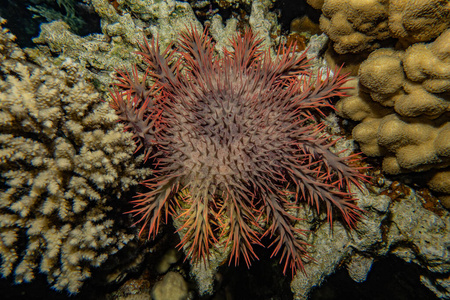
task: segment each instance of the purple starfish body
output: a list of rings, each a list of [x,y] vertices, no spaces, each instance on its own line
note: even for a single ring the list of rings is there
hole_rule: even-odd
[[[306,55],[296,55],[294,46],[278,49],[277,60],[272,60],[268,53],[261,51],[261,42],[249,31],[232,39],[232,52],[225,51],[222,59],[215,53],[211,38],[192,29],[182,34],[177,47],[171,46],[161,53],[157,41],[145,42],[139,53],[145,64],[145,74],[141,79],[135,66],[131,75],[120,70],[111,105],[128,131],[132,131],[139,147],[144,149],[147,160],[154,170],[154,176],[144,182],[150,192],[138,195],[133,212],[143,225],[141,233],[148,227],[149,239],[158,233],[160,223],[170,215],[183,221],[181,245],[187,249],[190,258],[207,260],[211,248],[222,241],[231,246],[231,259],[237,263],[242,256],[248,266],[255,257],[254,245],[261,244],[261,237],[268,236],[272,238],[273,255],[280,254],[285,270],[290,267],[293,272],[304,270],[302,258],[308,257],[304,243],[297,235],[305,233],[293,227],[298,218],[292,213],[303,200],[318,210],[325,209],[330,223],[335,209],[351,228],[360,216],[349,188],[350,183],[358,184],[366,177],[359,172],[360,167],[350,166],[358,159],[354,156],[340,157],[328,150],[335,143],[324,131],[324,126],[316,120],[315,113],[326,107],[332,107],[329,100],[337,96],[344,96],[346,78],[337,71],[332,78],[328,73],[325,80],[318,79],[312,82]]]

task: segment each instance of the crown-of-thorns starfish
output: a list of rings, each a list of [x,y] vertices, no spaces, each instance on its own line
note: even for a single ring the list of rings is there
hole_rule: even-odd
[[[340,157],[328,150],[336,143],[325,132],[325,126],[316,119],[322,108],[331,107],[330,98],[346,95],[343,86],[347,79],[337,69],[333,77],[328,72],[323,80],[321,74],[313,82],[306,55],[295,54],[295,46],[279,47],[275,61],[271,59],[269,53],[261,50],[262,41],[256,38],[251,31],[236,35],[232,42],[232,51],[225,50],[221,57],[215,53],[213,42],[208,35],[191,28],[182,34],[176,46],[172,45],[162,52],[157,40],[145,41],[139,53],[144,63],[133,67],[131,75],[126,71],[118,71],[118,80],[111,105],[128,131],[133,133],[139,149],[143,147],[147,161],[154,170],[154,176],[143,183],[151,190],[138,196],[133,202],[135,207],[132,213],[139,217],[138,222],[143,224],[141,234],[147,227],[149,239],[158,233],[161,221],[171,215],[184,223],[179,230],[184,234],[180,243],[194,260],[207,259],[211,248],[222,242],[231,247],[230,261],[243,258],[248,266],[255,258],[254,245],[261,245],[262,236],[272,237],[273,255],[281,254],[285,272],[290,267],[293,272],[304,270],[302,258],[307,257],[305,244],[297,235],[305,233],[293,226],[298,219],[295,214],[302,200],[319,210],[325,209],[330,223],[335,209],[351,228],[361,215],[348,188],[351,183],[358,185],[367,178],[358,171],[363,167],[355,167],[356,155]],[[140,76],[139,67],[144,75]]]

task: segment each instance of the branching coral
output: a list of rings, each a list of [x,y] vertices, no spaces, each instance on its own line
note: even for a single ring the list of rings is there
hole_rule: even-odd
[[[112,254],[116,252],[135,236],[118,227],[111,218],[112,202],[149,172],[136,166],[132,157],[135,148],[129,134],[123,133],[123,126],[117,124],[117,117],[107,104],[98,100],[100,95],[83,78],[78,65],[68,59],[57,67],[47,61],[39,66],[27,61],[22,50],[12,43],[13,37],[4,28],[0,35],[1,46],[0,115],[0,240],[1,274],[6,277],[12,275],[17,283],[32,281],[37,271],[46,274],[49,283],[57,290],[67,289],[71,293],[77,293],[84,280],[90,277],[92,267],[99,267]]]
[[[144,182],[150,191],[138,196],[133,212],[143,224],[142,232],[148,229],[148,236],[153,237],[157,234],[161,221],[170,214],[184,223],[179,230],[182,234],[181,244],[194,260],[208,260],[211,249],[221,244],[231,248],[231,258],[237,263],[242,257],[248,266],[256,256],[253,248],[265,236],[272,237],[273,256],[280,253],[285,272],[289,267],[294,272],[303,269],[303,258],[307,256],[305,244],[299,237],[303,232],[293,227],[299,202],[305,201],[318,210],[325,210],[331,223],[334,210],[338,211],[348,225],[353,226],[359,216],[358,209],[348,189],[351,183],[359,185],[359,180],[364,178],[352,164],[356,156],[340,157],[330,151],[334,143],[324,131],[324,126],[317,121],[316,115],[325,107],[330,107],[329,98],[343,95],[346,78],[338,73],[312,83],[305,55],[297,57],[293,48],[279,48],[277,58],[274,62],[268,53],[261,51],[261,40],[256,39],[251,32],[236,36],[232,42],[233,51],[224,50],[224,57],[220,59],[214,52],[214,45],[208,36],[192,29],[182,34],[177,47],[161,51],[157,41],[146,42],[141,48],[145,74],[140,76],[137,67],[133,67],[131,75],[125,71],[120,71],[111,104],[128,130],[134,133],[135,141],[145,150],[148,161],[155,170],[155,176]]]

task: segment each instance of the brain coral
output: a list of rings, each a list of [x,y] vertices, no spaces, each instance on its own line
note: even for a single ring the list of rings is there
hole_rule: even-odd
[[[420,43],[412,45],[405,51],[398,51],[391,49],[379,49],[370,54],[369,58],[361,64],[359,71],[359,85],[351,97],[342,100],[336,105],[342,116],[361,122],[353,129],[353,137],[359,142],[364,153],[373,156],[384,156],[383,163],[383,170],[391,174],[431,170],[433,180],[429,183],[437,192],[448,193],[450,186],[445,187],[445,180],[438,184],[436,179],[448,173],[450,161],[450,29],[441,34],[434,42],[426,44]]]
[[[389,38],[396,38],[405,48],[412,43],[428,41],[438,36],[450,26],[450,2],[438,0],[421,0],[417,1],[405,0],[325,0],[321,8],[323,13],[320,19],[321,29],[332,39],[335,51],[340,54],[351,53],[358,53],[364,51],[371,51],[379,47]],[[316,1],[309,1],[314,4],[317,8]]]
[[[3,28],[0,33],[1,76],[0,86],[0,240],[1,274],[6,277],[12,275],[17,283],[32,281],[37,271],[44,273],[53,288],[76,293],[85,279],[90,277],[91,269],[99,266],[112,254],[116,252],[135,236],[115,226],[110,206],[119,196],[148,172],[135,166],[131,160],[135,147],[129,134],[123,133],[123,127],[116,123],[117,117],[107,104],[99,101],[99,95],[83,78],[78,66],[68,59],[58,67],[46,61],[36,65],[26,60],[23,51],[11,42],[14,37]]]

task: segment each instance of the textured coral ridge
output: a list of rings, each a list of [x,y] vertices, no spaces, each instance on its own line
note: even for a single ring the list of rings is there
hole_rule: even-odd
[[[132,159],[135,146],[129,133],[123,133],[123,125],[117,124],[117,117],[108,104],[100,101],[100,96],[91,85],[84,80],[79,65],[67,58],[58,67],[45,58],[38,64],[28,61],[24,52],[13,43],[15,37],[0,26],[0,262],[0,274],[5,277],[12,276],[16,283],[33,281],[38,272],[43,273],[54,289],[77,293],[85,280],[91,277],[92,269],[100,266],[112,255],[135,237],[113,220],[114,212],[112,206],[114,199],[147,176],[149,172],[135,164],[144,158]]]
[[[112,93],[113,99],[112,105],[127,129],[133,132],[140,147],[144,147],[148,161],[154,166],[156,176],[143,182],[151,191],[138,196],[133,212],[143,224],[142,232],[149,226],[149,237],[156,236],[161,220],[170,214],[184,223],[179,230],[183,236],[180,244],[194,260],[202,259],[206,261],[211,249],[220,245],[231,248],[230,260],[234,259],[236,264],[242,256],[248,266],[255,257],[253,245],[260,244],[263,236],[273,237],[273,255],[281,254],[285,272],[289,266],[293,272],[303,269],[302,257],[307,257],[306,244],[300,239],[302,232],[294,227],[299,202],[306,201],[318,210],[326,210],[329,223],[336,208],[350,228],[358,220],[359,210],[348,190],[350,183],[358,184],[363,177],[356,168],[348,165],[356,160],[355,156],[339,157],[328,150],[334,143],[324,132],[324,126],[316,121],[315,115],[324,107],[330,107],[329,98],[343,95],[346,78],[337,73],[334,77],[328,75],[324,81],[312,82],[305,56],[295,56],[294,47],[279,49],[276,61],[271,60],[269,54],[260,50],[261,41],[256,39],[251,32],[236,36],[232,42],[233,52],[225,51],[222,59],[215,55],[211,38],[192,29],[182,34],[177,47],[170,47],[161,53],[157,41],[146,42],[139,53],[144,61],[145,76],[140,77],[135,66],[132,73],[119,71],[117,90]],[[149,78],[155,83],[147,84]]]

